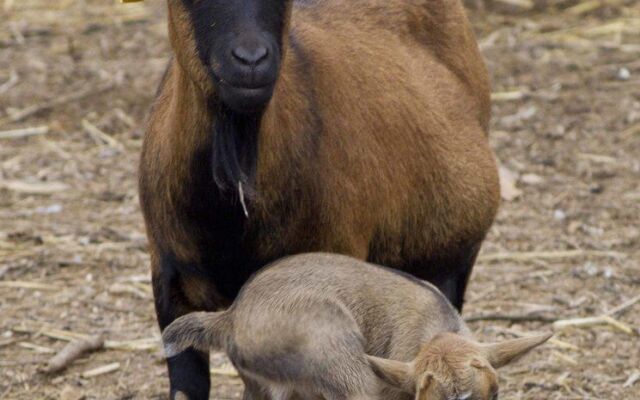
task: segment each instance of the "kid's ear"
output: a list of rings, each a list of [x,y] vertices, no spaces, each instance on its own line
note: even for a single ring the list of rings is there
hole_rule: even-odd
[[[503,366],[518,358],[536,347],[541,345],[553,336],[552,332],[535,336],[509,340],[498,343],[480,345],[486,358],[495,369]]]
[[[413,365],[409,363],[381,358],[367,355],[367,358],[375,374],[384,382],[389,385],[412,395],[414,395],[416,389]]]

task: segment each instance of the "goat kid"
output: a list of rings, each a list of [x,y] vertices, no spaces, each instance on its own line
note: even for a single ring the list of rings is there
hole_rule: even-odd
[[[263,399],[284,400],[292,398],[340,400],[388,399],[447,400],[497,400],[498,388],[496,370],[549,339],[549,334],[511,340],[493,344],[481,344],[475,341],[458,313],[441,293],[430,284],[399,272],[370,264],[346,256],[323,253],[309,253],[282,259],[260,271],[244,286],[236,300],[228,310],[220,312],[195,312],[181,317],[168,326],[162,335],[168,358],[190,347],[203,351],[213,348],[225,350],[246,384],[245,399]]]

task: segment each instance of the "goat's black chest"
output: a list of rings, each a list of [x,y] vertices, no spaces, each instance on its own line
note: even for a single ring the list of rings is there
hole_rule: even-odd
[[[271,196],[254,189],[258,165],[258,143],[260,128],[260,118],[256,116],[242,116],[222,109],[218,114],[208,142],[198,148],[192,155],[187,179],[182,186],[181,204],[177,205],[177,218],[189,236],[188,240],[198,252],[193,263],[170,262],[178,275],[189,275],[209,282],[223,298],[232,301],[246,281],[259,269],[278,258],[291,254],[322,250],[316,227],[318,221],[317,204],[306,203],[298,207],[300,197],[314,198],[315,182],[302,172],[304,168],[287,157],[288,165],[271,166],[279,171],[280,178],[275,181],[261,182],[270,189]],[[245,215],[240,187],[243,188],[249,216]],[[261,206],[253,208],[257,201]]]
[[[222,187],[215,181],[213,163],[217,161],[211,151],[204,150],[195,154],[191,167],[191,183],[187,189],[186,203],[183,208],[184,218],[190,228],[192,239],[198,250],[199,262],[179,265],[181,274],[193,274],[214,284],[218,292],[225,298],[233,300],[242,286],[253,273],[272,260],[259,258],[255,249],[259,238],[250,230],[250,221],[245,214],[238,189],[229,185]]]
[[[220,104],[212,104],[213,109],[217,109],[215,121],[211,129],[208,143],[194,152],[189,167],[189,178],[183,189],[184,204],[180,206],[182,215],[178,217],[185,222],[198,253],[197,263],[178,265],[180,274],[193,274],[210,282],[221,296],[232,301],[244,283],[259,269],[283,254],[261,255],[258,249],[264,227],[257,214],[246,215],[244,205],[251,211],[252,202],[257,195],[254,188],[258,158],[258,145],[261,115],[242,115],[229,110]]]

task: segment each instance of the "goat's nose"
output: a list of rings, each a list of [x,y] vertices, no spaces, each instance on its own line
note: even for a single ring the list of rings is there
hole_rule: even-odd
[[[257,66],[262,62],[268,57],[269,53],[267,48],[263,46],[258,46],[249,48],[244,46],[240,46],[233,49],[232,52],[233,57],[240,63],[250,66]]]

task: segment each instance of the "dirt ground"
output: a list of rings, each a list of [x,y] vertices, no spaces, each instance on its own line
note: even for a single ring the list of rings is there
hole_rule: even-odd
[[[153,1],[125,6],[110,0],[5,0],[0,3],[0,399],[165,399],[168,386],[152,304],[144,230],[137,197],[136,172],[145,116],[169,54],[163,2]],[[471,280],[465,314],[479,339],[490,340],[549,330],[555,320],[610,315],[599,323],[557,330],[555,341],[500,372],[501,399],[640,399],[640,304],[631,302],[640,292],[640,1],[535,1],[533,9],[494,7],[470,13],[493,79],[494,105],[491,142],[503,166],[506,197]],[[44,363],[70,339],[87,335],[103,335],[106,349],[86,355],[59,374],[42,374]],[[242,387],[220,354],[212,355],[213,399],[239,399]],[[6,130],[38,128],[15,137]],[[94,369],[105,366],[108,372],[100,374]]]

